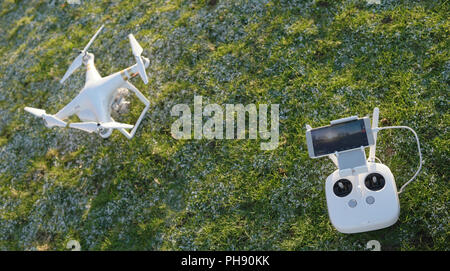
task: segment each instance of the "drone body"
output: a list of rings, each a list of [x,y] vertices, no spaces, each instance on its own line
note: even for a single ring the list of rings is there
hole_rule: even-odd
[[[148,80],[145,69],[149,64],[149,60],[141,56],[143,49],[137,42],[131,33],[129,36],[131,47],[137,63],[126,69],[105,77],[101,77],[94,64],[94,55],[86,51],[104,26],[102,26],[73,62],[60,82],[63,83],[77,68],[83,64],[86,68],[86,80],[85,85],[78,95],[55,115],[48,115],[45,110],[28,107],[25,107],[25,110],[39,117],[43,118],[46,126],[51,127],[55,126],[76,128],[90,133],[95,132],[99,133],[103,138],[109,137],[112,133],[112,129],[117,129],[129,139],[133,137],[143,117],[149,108],[150,103],[140,91],[127,80],[139,74],[146,85]],[[135,125],[126,124],[115,122],[111,116],[111,106],[119,88],[127,88],[136,94],[140,101],[144,103],[145,107]],[[67,124],[64,120],[73,115],[77,115],[82,122]],[[131,132],[124,130],[132,128]]]

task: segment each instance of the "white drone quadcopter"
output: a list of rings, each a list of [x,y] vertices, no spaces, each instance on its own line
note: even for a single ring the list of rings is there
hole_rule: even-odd
[[[79,94],[67,105],[54,115],[47,114],[45,110],[28,107],[23,108],[28,112],[43,119],[46,126],[50,128],[55,126],[76,128],[90,133],[94,132],[98,133],[101,137],[106,138],[112,134],[113,129],[117,129],[129,139],[133,137],[143,117],[149,108],[150,103],[138,89],[127,80],[139,74],[145,84],[149,83],[145,69],[149,64],[149,60],[141,55],[143,50],[132,34],[128,34],[133,54],[136,60],[136,64],[121,71],[102,78],[94,65],[94,55],[87,51],[104,26],[103,24],[72,63],[59,83],[63,83],[83,63],[86,67],[86,78],[85,85]],[[125,88],[134,92],[137,96],[145,105],[145,107],[135,125],[132,125],[116,122],[111,118],[111,107],[119,88]],[[81,122],[68,124],[63,120],[75,114],[84,122]],[[124,129],[132,129],[130,133]]]

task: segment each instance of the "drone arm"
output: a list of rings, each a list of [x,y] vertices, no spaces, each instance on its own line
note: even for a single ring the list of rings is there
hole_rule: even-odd
[[[131,139],[134,135],[138,127],[149,108],[150,104],[149,100],[132,84],[128,81],[124,81],[124,87],[134,92],[139,99],[140,100],[145,104],[145,107],[138,119],[131,132],[129,133],[124,129],[119,129],[119,131],[123,134],[129,139]]]

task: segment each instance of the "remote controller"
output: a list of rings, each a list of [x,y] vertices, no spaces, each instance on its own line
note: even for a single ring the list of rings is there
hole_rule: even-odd
[[[355,233],[375,230],[391,226],[399,219],[400,208],[396,184],[394,177],[390,170],[386,165],[379,163],[375,163],[375,157],[377,133],[375,129],[378,128],[379,109],[375,108],[373,113],[372,124],[374,143],[370,148],[369,158],[367,165],[367,172],[359,173],[354,173],[349,176],[341,176],[343,171],[337,170],[326,179],[326,196],[329,216],[332,223],[337,230],[343,233]]]
[[[417,176],[420,171],[422,163],[422,158],[420,150],[420,144],[416,133],[411,128],[404,126],[378,127],[379,109],[375,107],[371,124],[368,118],[349,117],[332,121],[329,126],[325,126],[313,129],[306,124],[306,136],[309,155],[313,158],[327,156],[334,162],[338,169],[328,176],[325,183],[325,189],[328,213],[333,226],[342,233],[356,233],[370,231],[385,228],[395,224],[399,217],[400,207],[397,189],[394,177],[390,169],[384,164],[375,162],[376,143],[378,131],[383,129],[404,128],[411,130],[415,135],[418,146],[420,161],[418,170],[411,180],[403,185],[400,191]],[[370,147],[369,157],[366,159],[365,147]]]
[[[328,211],[330,219],[334,227],[339,231],[343,233],[355,233],[375,230],[387,227],[392,225],[398,220],[400,208],[396,185],[394,178],[389,168],[383,164],[368,162],[368,172],[342,177],[341,178],[339,169],[327,177],[325,186]]]

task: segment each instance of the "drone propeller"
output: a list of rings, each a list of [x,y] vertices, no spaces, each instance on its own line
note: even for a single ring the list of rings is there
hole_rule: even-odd
[[[45,110],[29,107],[25,107],[24,110],[38,117],[43,117],[46,113],[46,111]]]
[[[60,119],[52,115],[46,114],[46,112],[45,110],[29,107],[25,107],[24,110],[40,118],[44,119],[45,123],[46,126],[49,127],[57,126],[61,127],[65,127],[66,125],[66,123]]]
[[[146,73],[145,68],[144,62],[141,56],[143,49],[136,40],[133,34],[129,34],[129,38],[132,51],[137,63],[138,72],[142,79],[145,84],[149,83],[148,82],[148,78]]]
[[[80,67],[83,62],[83,58],[86,54],[88,49],[92,43],[98,35],[102,29],[103,29],[104,25],[102,25],[88,43],[85,47],[75,59],[69,67],[62,79],[61,78],[60,83],[63,83],[76,69]]]
[[[128,124],[127,124],[116,122],[108,122],[104,123],[101,123],[100,127],[102,128],[109,129],[131,129],[135,126]]]
[[[92,122],[70,123],[68,127],[79,129],[90,133],[94,132],[98,132],[101,129],[130,129],[134,127],[133,125],[126,124],[112,121],[114,122],[106,122],[102,123]]]

